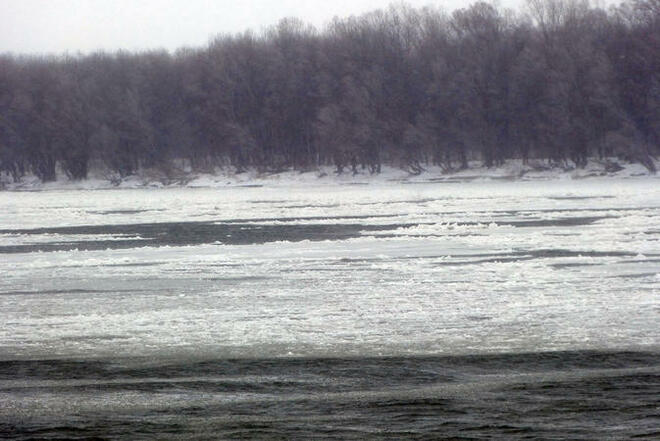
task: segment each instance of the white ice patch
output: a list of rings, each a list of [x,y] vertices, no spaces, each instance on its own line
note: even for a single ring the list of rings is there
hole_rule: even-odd
[[[53,233],[31,234],[5,233],[0,235],[0,246],[13,246],[28,245],[51,244],[63,244],[75,242],[106,241],[124,241],[147,240],[137,235],[123,234],[65,234]]]
[[[89,251],[68,251],[0,254],[0,355],[1,359],[189,354],[216,356],[283,356],[433,354],[581,349],[657,348],[660,343],[658,316],[660,309],[660,187],[648,179],[593,179],[581,181],[384,184],[376,186],[289,186],[254,188],[132,190],[0,193],[0,245],[91,240],[134,240],[130,235],[25,234],[13,230],[64,226],[203,221],[277,225],[344,224],[382,227],[347,240],[272,241],[263,244],[171,246]]]

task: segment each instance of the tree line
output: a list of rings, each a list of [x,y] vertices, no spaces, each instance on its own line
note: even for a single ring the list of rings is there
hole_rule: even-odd
[[[209,171],[216,167],[232,167],[239,172],[251,168],[266,172],[287,169],[309,170],[322,165],[334,165],[338,173],[363,170],[378,174],[382,164],[400,166],[416,174],[430,163],[451,171],[467,167],[468,160],[479,159],[489,168],[511,158],[542,159],[550,163],[584,167],[589,157],[617,157],[642,163],[654,171],[652,157],[660,152],[660,0],[630,0],[606,11],[581,0],[528,0],[524,13],[500,9],[482,1],[449,14],[434,6],[418,9],[401,4],[359,16],[333,19],[321,32],[297,19],[286,19],[260,33],[250,32],[215,37],[206,47],[166,51],[95,53],[89,55],[36,57],[0,55],[0,170],[17,180],[30,171],[44,181],[55,180],[59,168],[71,179],[86,179],[90,167],[101,166],[122,178],[151,167],[167,173],[183,162],[192,170]]]

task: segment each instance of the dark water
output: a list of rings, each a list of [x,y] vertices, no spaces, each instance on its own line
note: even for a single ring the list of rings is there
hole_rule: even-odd
[[[41,439],[407,439],[597,440],[660,439],[660,353],[638,352],[579,352],[436,357],[324,359],[182,360],[150,360],[144,359],[84,361],[68,360],[46,361],[0,361],[0,433],[4,439],[30,440]]]
[[[388,231],[421,225],[417,223],[362,224],[358,223],[316,224],[296,224],[295,221],[311,221],[327,219],[338,219],[354,222],[368,217],[375,218],[391,217],[388,215],[370,216],[310,217],[259,219],[249,224],[246,219],[218,222],[177,222],[101,225],[0,230],[0,234],[16,234],[36,237],[56,234],[70,236],[74,239],[62,242],[55,241],[44,243],[0,246],[0,254],[63,251],[77,250],[81,251],[123,249],[166,246],[186,246],[212,243],[231,245],[260,244],[276,241],[304,241],[343,240],[359,237],[370,233]],[[590,217],[573,217],[550,219],[515,220],[491,222],[495,225],[520,228],[529,227],[568,227],[589,225],[612,216],[592,216]],[[117,238],[103,240],[75,240],[76,236],[88,236],[91,235],[111,235]],[[257,223],[264,221],[276,221],[284,224]],[[462,222],[463,225],[475,225],[479,222]],[[391,237],[386,234],[380,234],[381,238]]]
[[[9,233],[27,235],[59,234],[75,236],[80,235],[120,235],[125,236],[120,240],[87,240],[4,246],[0,246],[0,254],[13,253],[47,252],[75,250],[98,250],[127,249],[148,246],[154,247],[165,246],[185,246],[211,243],[237,245],[260,244],[276,241],[331,240],[342,240],[358,237],[365,232],[395,229],[402,226],[410,226],[405,224],[387,225],[330,224],[283,225],[198,222],[177,222],[171,223],[131,224],[127,225],[105,225],[45,228],[22,230],[0,230],[0,234]]]

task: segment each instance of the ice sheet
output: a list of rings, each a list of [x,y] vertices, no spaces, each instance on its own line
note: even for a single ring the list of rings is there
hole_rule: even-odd
[[[55,236],[48,228],[77,225],[117,225],[175,222],[247,223],[251,228],[263,225],[286,225],[293,229],[311,225],[355,225],[365,229],[354,237],[338,240],[280,240],[273,236],[261,243],[237,245],[213,241],[184,246],[141,246],[84,251],[76,250],[0,253],[0,358],[179,356],[217,357],[433,354],[551,350],[657,348],[660,342],[660,191],[653,179],[607,179],[576,181],[388,184],[361,186],[306,186],[212,189],[181,189],[0,193],[0,244],[67,242],[78,235]],[[119,239],[123,236],[79,235],[85,241]],[[375,225],[386,226],[375,231],[366,227]]]

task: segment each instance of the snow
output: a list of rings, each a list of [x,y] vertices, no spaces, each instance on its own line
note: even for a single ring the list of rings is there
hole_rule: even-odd
[[[363,185],[329,185],[317,179],[303,184],[288,179],[263,187],[116,189],[112,191],[68,190],[0,192],[0,248],[18,245],[134,239],[117,233],[82,234],[24,230],[62,226],[181,222],[239,223],[249,228],[275,224],[292,228],[308,225],[379,225],[385,228],[341,240],[270,241],[243,245],[224,244],[214,239],[202,244],[153,246],[146,239],[142,248],[3,253],[0,264],[0,359],[129,357],[144,356],[249,357],[290,356],[416,355],[585,349],[657,349],[660,343],[658,316],[660,309],[660,187],[654,177],[596,177],[588,179],[504,180],[429,183],[421,181],[413,184],[384,180]]]
[[[230,168],[217,168],[214,173],[190,173],[183,179],[169,183],[163,183],[156,178],[159,174],[144,169],[138,174],[121,179],[115,176],[111,180],[107,171],[101,170],[92,170],[88,179],[80,181],[70,181],[64,175],[54,182],[42,183],[34,176],[26,176],[17,183],[12,182],[7,175],[0,174],[0,189],[19,191],[92,190],[107,189],[166,188],[178,187],[195,188],[220,188],[250,186],[275,186],[366,185],[381,184],[391,182],[415,183],[434,182],[453,182],[505,180],[554,180],[563,179],[574,180],[606,176],[620,178],[643,177],[656,177],[640,164],[628,163],[621,163],[622,170],[617,172],[607,172],[605,168],[608,163],[619,163],[615,158],[606,158],[602,160],[590,160],[584,169],[549,167],[541,161],[531,161],[524,165],[521,160],[508,160],[502,166],[488,168],[476,161],[470,162],[468,168],[464,170],[449,172],[437,166],[429,166],[419,175],[411,174],[403,169],[383,165],[381,173],[372,175],[368,171],[359,169],[355,176],[350,170],[338,175],[334,167],[325,166],[309,171],[290,170],[277,173],[260,173],[255,170],[239,173]],[[660,168],[660,161],[655,161],[657,168]]]

